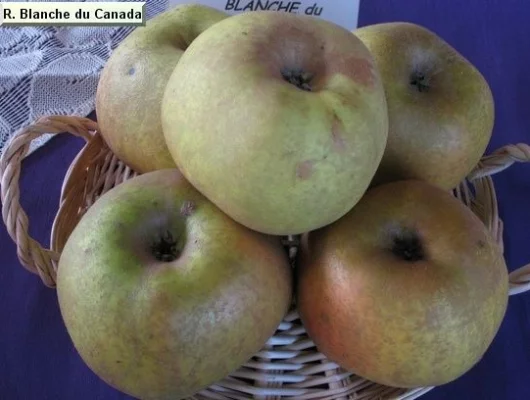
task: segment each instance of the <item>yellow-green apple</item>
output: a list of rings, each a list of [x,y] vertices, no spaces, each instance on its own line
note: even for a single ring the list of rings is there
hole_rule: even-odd
[[[347,30],[327,21],[313,17],[270,11],[253,11],[232,16],[213,25],[193,42],[182,57],[169,79],[162,103],[162,125],[168,147],[180,170],[195,187],[232,218],[254,230],[275,235],[294,234],[314,229],[334,221],[349,211],[360,198],[372,180],[383,153],[387,135],[387,111],[384,90],[372,57],[362,42]]]
[[[197,391],[223,378],[253,356],[275,331],[290,306],[292,283],[290,263],[278,237],[260,234],[233,221],[193,188],[175,168],[147,173],[123,183],[103,195],[85,214],[68,239],[59,261],[57,284],[59,304],[65,324],[73,343],[84,361],[99,377],[115,388],[141,399],[174,400],[190,396]]]
[[[395,22],[370,25],[357,29],[353,32],[368,47],[374,58],[382,78],[386,93],[389,117],[388,143],[381,163],[372,185],[403,179],[421,179],[445,189],[454,188],[477,165],[489,142],[494,124],[494,102],[489,85],[479,70],[466,58],[434,32],[412,23]]]
[[[102,70],[96,93],[96,111],[101,134],[112,151],[125,163],[137,171],[142,173],[159,169],[174,168],[175,164],[166,146],[160,120],[160,112],[161,102],[166,83],[179,59],[189,44],[202,32],[214,23],[226,17],[225,13],[206,6],[195,4],[187,4],[177,6],[156,16],[147,22],[145,27],[138,27],[129,36],[123,40],[112,54]]]
[[[441,385],[456,379],[473,367],[484,355],[496,334],[506,311],[508,296],[508,272],[500,249],[481,221],[474,213],[446,191],[423,181],[408,180],[389,183],[370,189],[354,209],[333,224],[304,235],[297,272],[297,305],[304,325],[319,350],[341,366],[367,379],[382,384],[404,388]]]

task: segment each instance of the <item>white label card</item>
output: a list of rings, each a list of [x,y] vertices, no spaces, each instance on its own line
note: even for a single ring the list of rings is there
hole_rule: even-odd
[[[197,1],[183,0],[169,0],[170,7],[180,4],[195,3],[206,5],[226,12],[231,15],[243,12],[262,10],[268,10],[288,12],[306,15],[313,15],[335,23],[349,30],[357,29],[360,0],[300,0],[296,1],[286,0],[281,1],[273,0],[201,0]]]

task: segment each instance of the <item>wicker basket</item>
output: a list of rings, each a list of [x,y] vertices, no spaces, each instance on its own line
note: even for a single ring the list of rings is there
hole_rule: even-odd
[[[4,222],[11,237],[17,245],[17,253],[21,264],[31,272],[39,275],[45,285],[54,288],[58,260],[67,239],[84,213],[100,195],[122,182],[137,175],[111,153],[99,134],[97,123],[87,118],[56,116],[42,118],[19,134],[5,150],[0,163],[2,212]],[[236,399],[338,399],[415,399],[429,391],[432,387],[413,389],[391,388],[368,381],[342,369],[319,352],[306,334],[294,307],[284,318],[274,336],[270,338],[264,348],[237,371],[223,380],[198,393],[194,398],[219,400]],[[51,249],[45,249],[28,235],[28,219],[19,202],[19,181],[21,162],[28,151],[30,142],[42,134],[66,132],[84,138],[86,143],[68,169],[61,191],[60,206],[51,231]],[[515,162],[530,162],[530,146],[523,144],[505,146],[483,159],[469,177],[454,190],[454,195],[479,216],[502,248],[502,222],[499,217],[496,196],[491,175],[501,171]],[[530,289],[530,264],[510,274],[510,296]],[[296,238],[285,240],[292,258],[296,252]]]

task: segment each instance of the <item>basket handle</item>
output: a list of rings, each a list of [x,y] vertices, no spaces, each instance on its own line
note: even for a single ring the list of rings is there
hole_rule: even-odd
[[[45,249],[29,235],[29,224],[27,215],[20,205],[20,194],[19,181],[22,161],[27,154],[31,142],[43,134],[50,134],[69,133],[77,137],[81,137],[87,141],[91,140],[98,127],[96,122],[88,118],[65,116],[50,116],[41,118],[15,135],[9,145],[5,149],[0,161],[2,216],[8,232],[10,236],[17,246],[17,255],[22,265],[31,272],[39,275],[46,286],[55,287],[55,275],[60,254],[50,249]],[[482,158],[478,165],[467,177],[471,182],[481,178],[488,177],[504,170],[516,162],[530,162],[530,146],[522,143],[514,145],[507,145]],[[522,293],[530,290],[530,263],[510,273],[510,295]]]
[[[515,145],[507,145],[495,151],[489,155],[483,157],[477,166],[468,176],[468,180],[472,181],[486,177],[491,176],[504,170],[517,162],[530,162],[530,146],[524,143],[520,143]],[[509,278],[510,287],[509,290],[510,295],[514,295],[530,291],[530,264],[517,269],[510,273]]]
[[[46,286],[54,287],[55,277],[59,254],[49,249],[43,248],[37,241],[30,237],[28,218],[20,203],[20,188],[19,183],[22,161],[29,151],[30,143],[41,135],[50,134],[68,133],[84,139],[88,142],[93,136],[97,128],[97,123],[87,118],[64,116],[47,116],[39,119],[33,124],[25,128],[15,135],[9,144],[5,148],[0,161],[2,216],[8,232],[10,236],[16,244],[18,257],[22,265],[29,271],[39,275]]]

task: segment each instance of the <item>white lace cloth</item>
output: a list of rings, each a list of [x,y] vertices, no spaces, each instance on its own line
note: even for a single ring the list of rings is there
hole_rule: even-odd
[[[132,31],[135,27],[9,27],[1,26],[0,31],[0,155],[13,136],[40,117],[48,115],[62,115],[87,116],[95,107],[95,95],[100,72],[112,52],[121,41]],[[147,20],[168,8],[168,0],[145,0]],[[30,152],[41,146],[52,136],[45,135],[33,142]],[[16,0],[2,0],[6,2]]]

